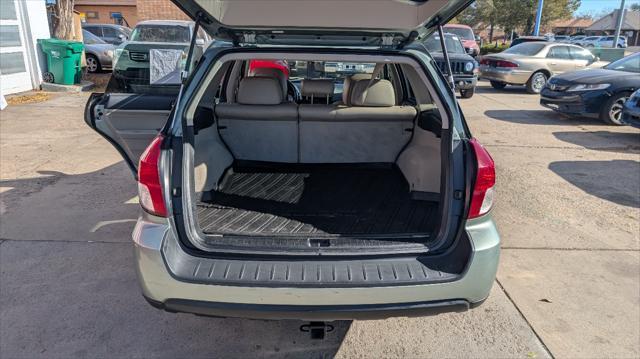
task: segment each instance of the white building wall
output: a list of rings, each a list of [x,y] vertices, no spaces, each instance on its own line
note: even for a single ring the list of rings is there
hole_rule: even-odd
[[[49,26],[45,0],[19,0],[24,4],[23,8],[27,15],[25,18],[27,33],[29,41],[29,47],[32,52],[29,56],[29,61],[31,62],[32,74],[32,84],[34,89],[38,88],[42,82],[42,75],[46,68],[46,57],[37,44],[37,39],[47,39],[51,37]]]

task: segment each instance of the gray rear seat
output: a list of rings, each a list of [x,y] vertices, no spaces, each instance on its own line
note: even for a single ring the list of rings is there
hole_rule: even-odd
[[[283,103],[284,97],[281,84],[277,79],[270,77],[248,77],[241,80],[237,95],[237,103],[223,103],[216,105],[215,110],[220,134],[236,159],[249,160],[293,163],[298,161],[298,116],[297,103]]]
[[[411,137],[416,110],[410,106],[396,106],[395,92],[391,83],[387,80],[376,80],[363,79],[352,81],[346,95],[352,106],[336,105],[299,105],[300,163],[343,163],[376,162],[387,163],[394,162],[397,156]]]

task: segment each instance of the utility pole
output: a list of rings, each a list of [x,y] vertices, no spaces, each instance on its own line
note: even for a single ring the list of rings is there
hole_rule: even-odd
[[[621,0],[621,4],[619,12],[617,21],[615,34],[614,39],[612,45],[613,48],[616,48],[618,44],[620,32],[624,17],[625,11],[625,0]]]
[[[541,22],[542,12],[544,0],[539,0],[538,2],[538,6],[536,16],[534,31],[534,36],[539,36],[540,24]]]

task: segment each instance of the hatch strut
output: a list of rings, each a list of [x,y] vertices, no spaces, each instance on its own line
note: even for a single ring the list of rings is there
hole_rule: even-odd
[[[445,39],[442,25],[438,23],[438,31],[445,64],[447,71],[447,78],[449,85],[454,92],[455,96],[455,88],[454,77],[453,77],[451,65],[447,49],[445,45]]]
[[[200,27],[201,22],[206,20],[202,13],[200,11],[196,17],[192,35],[190,40],[190,44],[187,56],[185,67],[182,73],[182,82],[184,83],[188,76],[191,67],[193,55],[195,48],[197,39],[197,35]]]

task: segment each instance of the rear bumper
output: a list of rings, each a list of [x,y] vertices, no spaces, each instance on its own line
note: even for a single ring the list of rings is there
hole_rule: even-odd
[[[145,298],[153,307],[170,312],[195,314],[205,316],[247,318],[269,320],[295,320],[318,321],[341,320],[368,320],[383,319],[393,317],[419,317],[451,312],[465,312],[472,306],[465,300],[438,301],[418,303],[385,304],[373,305],[314,306],[264,305],[233,303],[224,303],[177,299],[170,299],[164,302],[157,302],[145,297]]]
[[[331,320],[354,319],[374,319],[398,316],[420,316],[449,311],[463,311],[483,301],[488,295],[494,281],[498,265],[500,240],[491,215],[468,222],[466,227],[471,243],[471,257],[465,270],[456,280],[429,284],[407,285],[340,286],[332,287],[267,285],[234,283],[229,285],[204,283],[185,280],[176,276],[167,260],[166,249],[182,251],[170,243],[177,240],[166,223],[140,218],[133,234],[137,272],[144,297],[156,307],[175,312],[186,312],[204,315],[265,319]],[[231,272],[225,264],[224,272]],[[216,271],[207,266],[206,271]]]
[[[479,76],[482,79],[520,85],[525,84],[529,79],[532,74],[531,71],[508,68],[500,68],[492,67],[485,65],[481,65],[479,68],[480,73]]]

